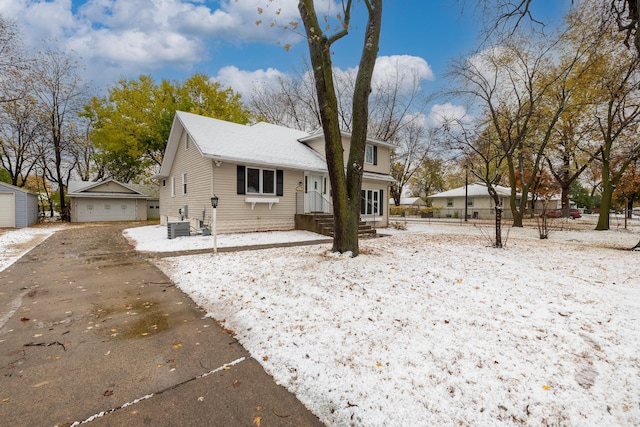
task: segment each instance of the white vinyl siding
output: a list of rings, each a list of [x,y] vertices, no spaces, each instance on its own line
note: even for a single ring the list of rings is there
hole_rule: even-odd
[[[167,188],[160,187],[160,217],[163,224],[168,220],[179,220],[180,215],[178,210],[187,207],[188,219],[193,221],[195,227],[197,221],[202,221],[204,212],[204,223],[210,223],[212,215],[210,199],[213,193],[212,182],[212,171],[215,167],[216,174],[220,168],[214,166],[212,160],[203,158],[198,147],[190,137],[189,149],[177,149],[171,170],[169,174],[171,183]],[[180,147],[186,147],[186,132],[183,133],[180,140]]]

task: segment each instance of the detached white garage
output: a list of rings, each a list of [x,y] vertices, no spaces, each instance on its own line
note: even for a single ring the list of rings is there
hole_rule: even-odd
[[[38,223],[38,198],[37,194],[12,185],[0,182],[0,228],[22,228]]]
[[[99,182],[78,181],[70,182],[68,195],[70,199],[71,209],[71,222],[133,221],[142,221],[147,220],[147,201],[149,197],[133,185],[121,183],[112,179]]]

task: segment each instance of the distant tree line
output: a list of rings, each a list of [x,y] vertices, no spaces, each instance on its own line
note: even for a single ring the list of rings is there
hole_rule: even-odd
[[[70,179],[93,180],[113,178],[123,182],[144,182],[161,162],[175,112],[181,110],[246,124],[252,116],[242,103],[238,94],[201,74],[196,74],[182,82],[163,80],[157,84],[150,76],[141,76],[137,79],[121,79],[110,88],[106,96],[92,95],[88,85],[83,79],[80,67],[69,54],[53,48],[47,48],[32,55],[24,48],[19,29],[16,24],[0,15],[0,95],[0,180],[38,192],[52,217],[56,209],[64,220],[70,219],[65,193]]]

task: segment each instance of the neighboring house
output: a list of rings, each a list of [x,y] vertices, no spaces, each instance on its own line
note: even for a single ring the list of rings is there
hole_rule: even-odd
[[[6,183],[0,182],[0,228],[22,228],[30,226],[38,222],[39,211],[38,196],[37,194],[29,191]]]
[[[176,112],[160,172],[156,177],[160,182],[160,224],[187,219],[195,229],[211,225],[212,215],[211,197],[215,194],[219,199],[216,215],[216,230],[221,233],[295,229],[297,215],[332,214],[331,191],[324,152],[324,138],[321,132],[311,134],[301,131],[262,122],[251,126],[233,123],[183,112]],[[361,211],[362,219],[375,226],[388,226],[388,190],[393,178],[389,175],[391,144],[372,140],[367,144],[362,185]],[[344,132],[342,136],[346,154],[349,149],[350,135]]]
[[[554,195],[547,199],[545,208],[545,200],[540,198],[536,198],[533,204],[533,208],[536,213],[541,212],[545,209],[548,211],[561,209],[562,207],[561,195]],[[570,200],[570,207],[575,207],[575,203]]]
[[[495,216],[495,205],[492,197],[490,196],[486,185],[479,183],[474,183],[467,186],[467,191],[465,191],[465,186],[428,196],[428,198],[431,202],[433,207],[440,208],[439,212],[436,216],[452,218],[464,218],[465,208],[465,198],[467,202],[467,214],[468,218],[477,219],[493,219]],[[507,187],[496,186],[494,187],[500,198],[501,203],[503,207],[503,217],[507,218],[511,218],[511,212],[509,208],[509,203],[511,195],[511,189]]]
[[[100,182],[82,181],[70,181],[68,187],[68,196],[70,200],[70,208],[71,222],[121,221],[144,221],[151,217],[159,217],[158,197],[147,193],[148,188],[144,188],[131,184],[125,184],[112,179],[108,179]]]
[[[401,197],[400,200],[399,206],[414,209],[418,209],[422,207],[426,207],[427,206],[426,202],[419,197]],[[389,198],[389,205],[395,205],[395,201],[394,198]]]

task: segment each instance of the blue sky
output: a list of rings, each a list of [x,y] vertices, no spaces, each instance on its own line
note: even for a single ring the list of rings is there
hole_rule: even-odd
[[[279,75],[289,73],[308,56],[302,36],[267,24],[276,18],[278,25],[297,19],[297,0],[0,0],[0,14],[16,20],[22,30],[25,43],[34,48],[42,45],[42,40],[55,40],[63,49],[77,53],[85,70],[85,79],[98,88],[105,88],[121,77],[136,78],[142,74],[150,74],[156,78],[183,79],[201,71],[244,94],[253,80],[267,81]],[[479,46],[480,17],[474,7],[476,0],[385,0],[379,57],[400,58],[401,67],[417,68],[426,85],[440,86],[450,60],[469,54]],[[354,19],[352,35],[336,44],[334,54],[335,66],[344,69],[357,66],[360,51],[362,20]],[[560,19],[571,0],[534,0],[536,17],[552,24]],[[328,0],[317,0],[318,10],[325,10],[331,6]],[[363,5],[358,3],[359,13],[353,17],[363,16]],[[291,44],[291,50],[285,51],[283,44]],[[263,13],[258,15],[258,7],[262,7]],[[261,25],[254,24],[258,20],[264,21]],[[276,16],[273,12],[278,9],[281,13]]]

